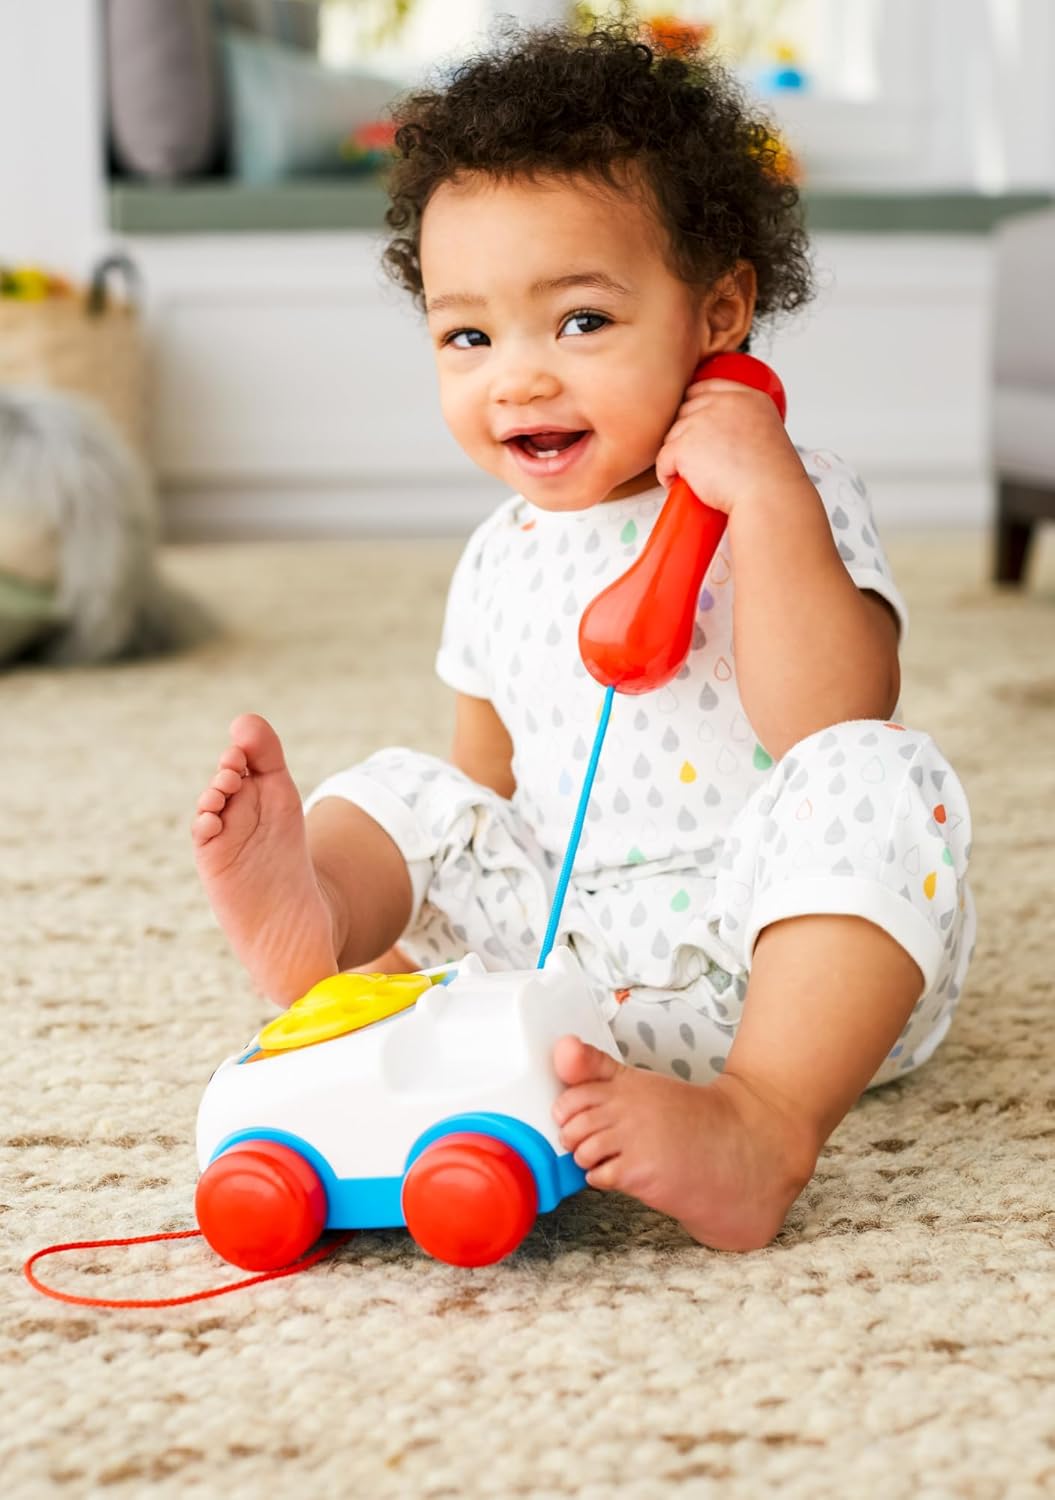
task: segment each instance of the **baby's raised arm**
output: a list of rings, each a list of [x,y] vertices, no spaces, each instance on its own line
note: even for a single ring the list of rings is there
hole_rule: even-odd
[[[777,760],[794,744],[830,724],[856,719],[888,719],[899,697],[898,620],[882,598],[858,586],[840,559],[825,511],[805,473],[801,484],[773,495],[769,501],[735,510],[730,526],[731,549],[737,584],[734,606],[734,634],[738,680],[745,709],[768,752]]]

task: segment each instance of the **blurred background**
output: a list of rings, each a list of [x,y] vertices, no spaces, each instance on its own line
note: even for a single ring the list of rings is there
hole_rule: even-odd
[[[998,349],[1001,237],[1028,212],[1032,224],[1055,192],[1055,8],[1046,0],[695,0],[670,5],[513,0],[3,0],[0,11],[0,257],[7,278],[0,304],[0,383],[39,378],[78,385],[108,403],[156,477],[167,535],[176,538],[464,533],[500,496],[492,481],[475,471],[443,429],[420,318],[378,272],[387,100],[471,50],[503,13],[529,21],[636,16],[667,36],[706,35],[766,104],[803,186],[822,287],[815,304],[756,351],[776,363],[790,391],[789,425],[797,441],[837,448],[866,475],[883,523],[978,527],[992,523],[999,470],[994,433],[999,362],[1051,401],[1055,378],[1037,360],[1055,257],[1051,236],[1014,269],[1027,352]],[[64,374],[62,349],[81,336],[71,314],[101,257],[116,254],[89,346]],[[1036,453],[1017,477],[1035,487],[1047,482]],[[67,333],[39,331],[64,310]]]

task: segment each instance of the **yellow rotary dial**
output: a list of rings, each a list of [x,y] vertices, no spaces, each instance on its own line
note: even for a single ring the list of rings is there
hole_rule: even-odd
[[[364,1027],[409,1008],[432,984],[443,981],[444,975],[359,973],[341,973],[324,979],[263,1028],[258,1037],[258,1045],[263,1052],[272,1053],[306,1047]]]

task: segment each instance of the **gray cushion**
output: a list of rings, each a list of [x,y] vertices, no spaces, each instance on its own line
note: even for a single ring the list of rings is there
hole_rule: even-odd
[[[995,381],[992,415],[992,446],[995,469],[1004,478],[1042,487],[1055,487],[1055,300],[1048,291],[1055,261],[1055,210],[1045,210],[1005,220],[994,235],[994,347]]]
[[[1055,300],[1050,291],[1055,264],[1055,208],[1006,219],[997,229],[994,239],[995,303],[995,365],[997,382],[1048,388],[1055,397]]]
[[[993,459],[996,470],[1001,476],[1024,484],[1055,489],[1055,384],[1047,391],[1031,387],[1000,384],[995,391],[993,409]]]
[[[207,170],[217,157],[221,135],[221,105],[210,0],[107,0],[106,50],[110,128],[115,156],[125,172],[155,178],[176,178]]]
[[[233,173],[250,184],[272,182],[292,175],[341,171],[346,165],[341,146],[356,129],[377,119],[403,86],[394,81],[363,70],[333,70],[301,52],[229,29],[222,34],[231,135],[230,160]]]

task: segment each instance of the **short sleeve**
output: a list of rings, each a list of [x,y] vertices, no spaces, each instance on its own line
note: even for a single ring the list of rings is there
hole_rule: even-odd
[[[477,527],[470,537],[454,571],[448,593],[441,639],[435,662],[435,669],[440,679],[455,690],[474,697],[491,699],[492,693],[488,670],[487,632],[482,595],[488,543],[496,527],[504,522],[508,501]]]
[[[909,617],[906,603],[893,578],[893,574],[879,538],[869,497],[864,482],[847,464],[834,453],[824,450],[800,450],[800,456],[825,508],[840,557],[858,588],[875,592],[889,604],[897,616],[902,640],[907,633]]]

